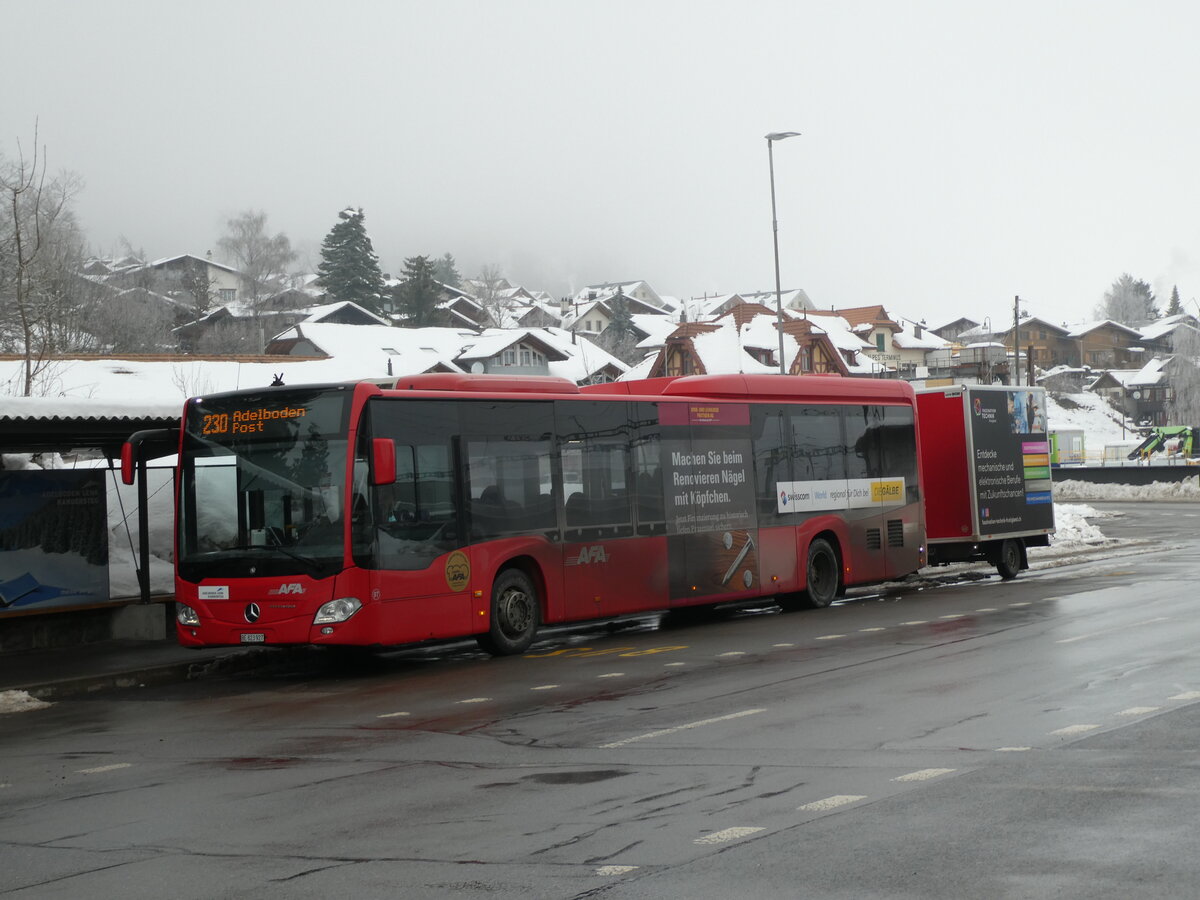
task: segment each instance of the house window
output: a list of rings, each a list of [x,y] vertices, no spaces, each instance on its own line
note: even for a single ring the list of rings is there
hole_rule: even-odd
[[[222,304],[228,304],[233,303],[236,299],[236,289],[219,289],[218,293],[220,302]]]
[[[532,356],[531,351],[527,348],[522,347],[520,350],[520,364],[524,367],[528,367],[532,365]]]
[[[881,333],[875,333],[875,340],[877,352],[883,353],[885,349],[885,336]]]
[[[502,352],[501,365],[506,366],[514,366],[516,363],[516,357],[515,350],[511,349],[507,349]]]
[[[803,372],[812,372],[811,352],[809,347],[806,346],[801,348],[800,353],[800,370]]]

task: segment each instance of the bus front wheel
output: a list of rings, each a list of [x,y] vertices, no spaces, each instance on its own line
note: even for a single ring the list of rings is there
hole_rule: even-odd
[[[510,655],[524,652],[533,641],[539,624],[539,601],[536,589],[528,576],[518,569],[509,569],[500,573],[493,585],[489,631],[477,637],[477,642],[482,649],[495,656]]]

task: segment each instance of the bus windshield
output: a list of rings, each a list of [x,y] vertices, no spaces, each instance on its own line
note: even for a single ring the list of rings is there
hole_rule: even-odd
[[[188,404],[183,445],[179,515],[179,575],[190,582],[210,577],[305,574],[318,578],[338,571],[343,563],[344,500],[349,392],[339,386],[196,398]]]

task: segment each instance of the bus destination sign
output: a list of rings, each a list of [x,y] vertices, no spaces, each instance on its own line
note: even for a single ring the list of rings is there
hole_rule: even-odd
[[[264,433],[266,424],[275,421],[303,418],[308,415],[308,406],[287,406],[276,408],[258,406],[213,413],[201,413],[201,435],[214,437],[230,435]]]

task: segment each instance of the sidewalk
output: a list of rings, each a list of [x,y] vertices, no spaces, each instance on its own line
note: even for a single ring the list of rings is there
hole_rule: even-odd
[[[196,650],[181,647],[173,639],[151,640],[127,640],[108,641],[58,649],[42,649],[0,654],[0,692],[20,689],[41,700],[52,700],[109,689],[183,681],[221,662],[230,663],[232,657],[248,657],[251,652],[239,647],[215,648]]]

